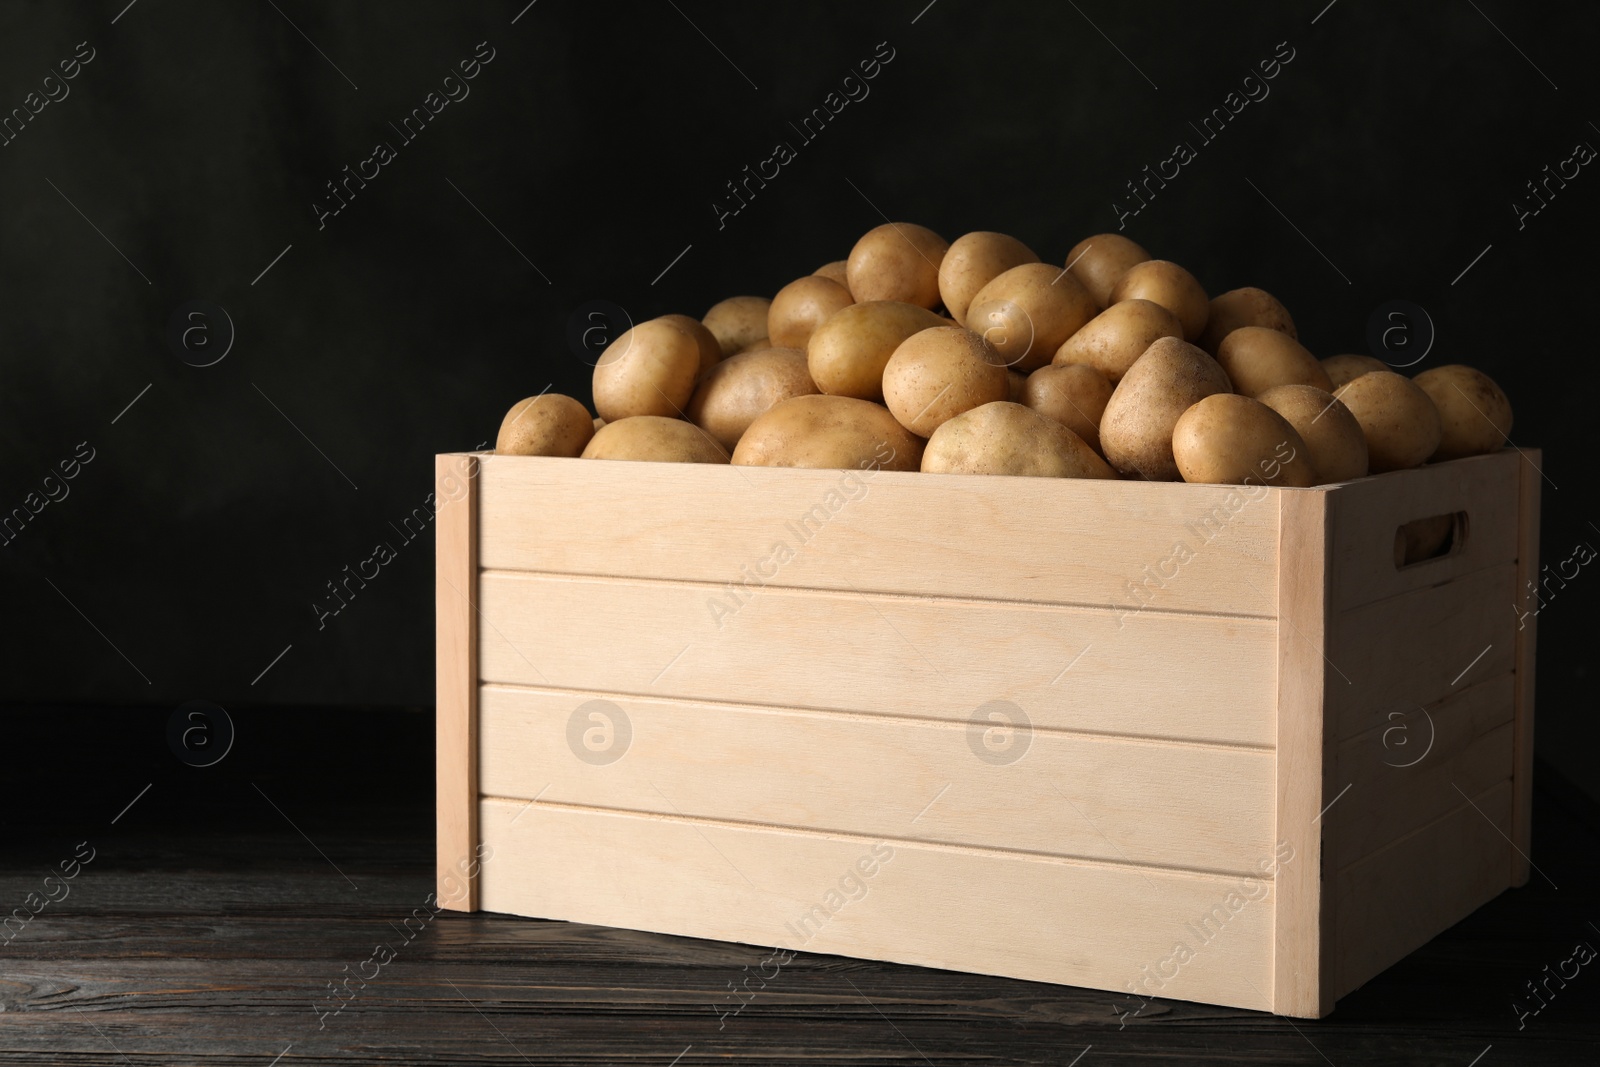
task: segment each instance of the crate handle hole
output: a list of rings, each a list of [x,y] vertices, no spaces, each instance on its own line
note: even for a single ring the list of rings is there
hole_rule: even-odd
[[[1394,561],[1397,571],[1458,554],[1464,549],[1468,535],[1468,514],[1458,511],[1415,520],[1401,525],[1396,529],[1394,539]]]

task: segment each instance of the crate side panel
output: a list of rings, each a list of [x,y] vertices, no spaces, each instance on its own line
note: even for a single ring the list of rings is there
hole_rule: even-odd
[[[1148,994],[1263,1010],[1271,973],[1271,883],[1117,868],[1005,854],[558,807],[486,798],[480,804],[484,841],[494,849],[482,873],[482,906],[487,910],[1090,987],[1125,993],[1139,981],[1160,982]],[[1189,949],[1184,963],[1173,955],[1178,943]]]
[[[1358,987],[1498,895],[1509,883],[1512,792],[1509,778],[1463,802],[1445,816],[1338,873],[1336,893],[1341,933],[1335,948],[1340,996]]]
[[[1083,604],[1134,610],[1147,603],[1156,609],[1270,616],[1275,612],[1276,490],[1258,489],[1254,500],[1237,488],[1169,483],[760,468],[488,455],[482,473],[481,561],[486,568],[736,583]]]
[[[487,686],[481,694],[480,784],[486,795],[873,835],[1137,863],[1257,875],[1257,862],[1272,855],[1273,760],[1270,751],[1100,738],[1008,727],[1001,722],[966,723],[856,716],[624,697],[602,702],[566,692]]]
[[[1142,612],[1124,618],[1105,610],[766,588],[737,604],[715,587],[687,583],[484,572],[482,576],[481,679],[553,688],[968,721],[990,702],[1004,701],[1037,727],[1267,746],[1273,741],[1276,624],[1271,620]]]

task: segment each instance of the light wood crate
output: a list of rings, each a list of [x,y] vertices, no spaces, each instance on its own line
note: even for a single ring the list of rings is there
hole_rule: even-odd
[[[438,882],[445,905],[907,963],[1312,1017],[1528,874],[1535,629],[1527,587],[1538,572],[1539,454],[1508,451],[1313,489],[805,470],[458,454],[437,456]],[[1397,569],[1392,548],[1399,524],[1447,512],[1466,515],[1448,555]]]

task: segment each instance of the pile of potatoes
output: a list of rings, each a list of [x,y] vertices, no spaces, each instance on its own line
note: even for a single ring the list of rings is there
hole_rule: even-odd
[[[1057,268],[1012,236],[973,231],[951,242],[914,223],[887,223],[864,234],[848,255],[786,285],[771,298],[738,295],[715,304],[700,320],[676,313],[637,324],[607,346],[593,371],[594,416],[574,398],[550,394],[522,400],[504,416],[497,453],[818,468],[871,468],[947,473],[1115,478],[1306,487],[1498,450],[1513,425],[1508,397],[1489,377],[1465,365],[1437,366],[1409,379],[1368,355],[1335,355],[1319,360],[1300,344],[1288,309],[1262,288],[1239,288],[1211,297],[1190,272],[1113,233],[1085,238]]]

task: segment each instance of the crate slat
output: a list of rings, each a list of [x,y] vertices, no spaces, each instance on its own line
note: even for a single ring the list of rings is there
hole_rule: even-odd
[[[481,575],[480,671],[483,681],[690,699],[965,720],[991,701],[1010,701],[1037,726],[1105,733],[1270,746],[1273,739],[1276,624],[1269,620],[1143,612],[1123,620],[1110,611],[766,588],[718,627],[707,607],[717,588],[691,583],[588,579],[489,571]]]
[[[480,804],[483,839],[494,851],[486,862],[481,904],[488,910],[991,974],[1125,992],[1148,973],[1166,972],[1160,996],[1266,1010],[1271,978],[1272,883],[1124,868],[919,844],[885,843],[891,858],[874,862],[874,839],[701,823],[666,817],[586,810],[487,798]],[[1193,958],[1165,964],[1179,941],[1188,945]],[[1209,915],[1205,942],[1190,928]],[[864,859],[874,871],[869,877],[855,866]]]

